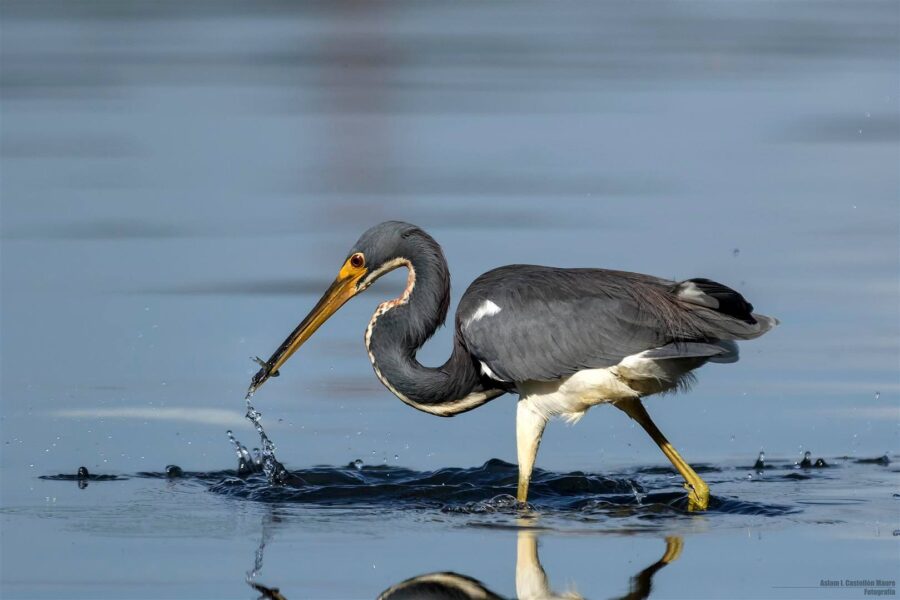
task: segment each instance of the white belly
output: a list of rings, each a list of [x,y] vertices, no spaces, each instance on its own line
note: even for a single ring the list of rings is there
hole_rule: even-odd
[[[549,381],[531,381],[522,383],[517,386],[521,397],[521,402],[526,402],[532,410],[546,418],[560,416],[571,422],[579,420],[590,407],[606,402],[640,397],[640,393],[628,386],[618,373],[618,365],[608,368],[584,370],[559,380]]]
[[[557,380],[549,381],[527,381],[517,385],[521,400],[538,415],[548,418],[555,416],[561,416],[572,423],[579,420],[590,407],[601,403],[641,397],[688,387],[692,380],[691,371],[709,360],[720,362],[730,362],[737,359],[737,346],[732,342],[684,343],[677,345],[672,344],[625,357],[616,365],[607,368],[587,369]]]

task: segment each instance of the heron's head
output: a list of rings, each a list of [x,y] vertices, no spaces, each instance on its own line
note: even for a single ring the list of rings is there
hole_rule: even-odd
[[[255,390],[271,377],[277,376],[280,368],[305,341],[349,299],[366,289],[381,276],[401,266],[409,266],[413,257],[428,256],[427,250],[436,248],[439,254],[440,249],[431,237],[419,228],[411,224],[397,221],[388,221],[375,226],[366,231],[353,246],[341,264],[337,277],[314,307],[255,375],[251,384],[251,390]]]

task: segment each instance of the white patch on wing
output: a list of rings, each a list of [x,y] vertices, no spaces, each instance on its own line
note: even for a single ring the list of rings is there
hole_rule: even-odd
[[[676,295],[683,300],[694,304],[708,307],[715,310],[719,308],[719,303],[717,299],[703,292],[702,289],[693,282],[688,281],[680,284],[677,289]]]
[[[470,324],[487,316],[491,316],[499,313],[502,309],[497,304],[490,300],[486,300],[472,315],[469,319],[466,320],[465,326],[469,326]]]
[[[503,382],[506,381],[495,374],[485,362],[479,361],[481,366],[481,370],[484,375],[494,380]]]

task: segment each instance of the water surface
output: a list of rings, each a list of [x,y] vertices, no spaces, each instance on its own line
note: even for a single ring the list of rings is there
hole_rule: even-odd
[[[900,452],[900,287],[900,171],[900,15],[893,1],[669,2],[485,5],[353,3],[3,2],[0,23],[0,256],[2,408],[0,423],[0,589],[4,598],[252,598],[259,594],[245,582],[266,539],[258,581],[292,598],[370,598],[411,577],[452,570],[502,597],[515,596],[518,554],[531,556],[528,531],[554,591],[573,589],[587,597],[619,597],[680,538],[679,556],[652,574],[653,597],[823,597],[821,579],[890,578],[895,574],[900,513],[896,466],[853,462]],[[252,439],[241,398],[255,367],[247,357],[269,354],[311,307],[362,230],[383,219],[404,219],[426,228],[444,247],[454,278],[453,302],[479,273],[506,263],[612,267],[676,278],[707,276],[741,289],[760,311],[781,318],[781,328],[744,347],[739,364],[705,366],[692,393],[648,401],[650,413],[688,460],[703,466],[717,503],[707,516],[684,513],[680,488],[655,446],[619,412],[598,406],[578,426],[550,425],[537,460],[546,478],[536,489],[537,522],[523,526],[505,506],[515,457],[514,399],[505,396],[455,419],[437,419],[402,406],[373,377],[361,339],[374,306],[402,288],[402,275],[385,279],[341,310],[255,399],[283,463],[311,480],[324,471],[325,487],[272,491],[256,478],[230,480],[234,455],[223,432]],[[451,334],[445,328],[420,354],[431,365],[445,360]],[[808,449],[835,467],[807,473],[792,467]],[[52,481],[40,476],[74,475],[79,466],[116,481]],[[747,479],[754,459],[763,448],[776,470]],[[171,464],[182,467],[184,478],[147,477]],[[828,597],[861,597],[854,589],[827,590]]]

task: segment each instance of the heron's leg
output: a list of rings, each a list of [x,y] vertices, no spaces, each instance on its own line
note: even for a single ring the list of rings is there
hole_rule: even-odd
[[[516,433],[519,476],[518,481],[517,500],[522,503],[527,501],[528,489],[539,444],[548,419],[532,408],[527,399],[523,399],[518,402],[517,407]]]
[[[683,541],[681,537],[677,536],[665,537],[666,545],[666,550],[662,557],[655,563],[646,568],[631,578],[629,593],[617,600],[632,600],[645,599],[649,597],[652,589],[652,579],[656,572],[668,564],[678,559],[683,549]]]
[[[653,422],[639,398],[619,401],[613,404],[623,411],[640,424],[655,442],[685,480],[684,488],[688,490],[688,510],[704,510],[708,507],[709,487],[679,454]]]
[[[666,544],[666,551],[658,563],[667,564],[673,562],[679,558],[683,549],[683,539],[679,536],[669,536],[665,538]]]
[[[538,555],[538,541],[534,530],[520,529],[517,537],[516,586],[516,597],[520,600],[535,600],[555,597],[550,587],[549,582]]]

